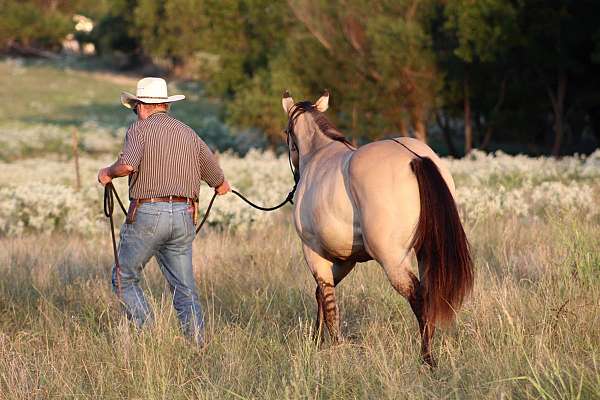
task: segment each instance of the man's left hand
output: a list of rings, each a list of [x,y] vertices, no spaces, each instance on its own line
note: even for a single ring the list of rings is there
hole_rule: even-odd
[[[112,179],[108,172],[109,172],[109,167],[105,167],[100,169],[98,175],[98,182],[104,186],[112,181]]]

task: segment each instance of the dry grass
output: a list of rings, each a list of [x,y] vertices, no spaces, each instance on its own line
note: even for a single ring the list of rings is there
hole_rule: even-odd
[[[338,289],[346,344],[316,348],[309,338],[315,308],[313,283],[299,251],[299,241],[287,222],[248,234],[210,233],[195,242],[195,263],[207,323],[208,345],[204,350],[192,349],[181,336],[163,281],[153,261],[146,269],[147,289],[152,292],[157,321],[154,327],[138,333],[120,315],[109,287],[110,244],[107,237],[81,238],[60,236],[46,237],[3,238],[0,246],[0,399],[68,398],[238,398],[271,398],[540,399],[591,399],[600,397],[600,237],[600,223],[571,216],[538,221],[498,220],[468,228],[478,269],[476,292],[460,314],[454,327],[437,336],[435,347],[440,367],[432,371],[420,365],[416,323],[406,302],[392,290],[379,267],[373,263],[359,265]]]

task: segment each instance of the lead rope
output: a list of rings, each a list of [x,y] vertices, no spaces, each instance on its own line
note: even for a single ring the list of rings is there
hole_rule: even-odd
[[[242,200],[252,207],[259,210],[267,212],[274,211],[282,207],[289,202],[289,203],[293,204],[293,198],[297,185],[296,183],[283,202],[275,206],[271,207],[266,207],[260,206],[254,203],[247,198],[242,194],[236,190],[232,188],[231,192],[237,196]],[[212,197],[210,201],[206,211],[200,223],[196,229],[196,235],[197,235],[205,223],[208,217],[216,197],[217,193],[215,192]]]
[[[104,192],[104,214],[110,221],[112,244],[115,262],[116,290],[118,298],[121,298],[121,270],[119,262],[118,255],[114,226],[113,216],[114,208],[114,198],[115,196],[120,207],[125,215],[127,214],[126,210],[113,185],[110,181],[109,183],[105,185]]]
[[[295,183],[292,189],[288,194],[284,201],[276,206],[270,207],[259,206],[248,199],[241,193],[234,189],[231,190],[234,194],[253,208],[263,211],[268,212],[276,210],[288,203],[293,204],[293,199],[299,180],[299,174],[293,167],[291,159],[290,140],[294,140],[291,137],[289,128],[285,130],[288,147],[288,161]],[[195,231],[197,235],[206,221],[208,217],[216,197],[217,193],[215,192],[212,197],[203,218]]]

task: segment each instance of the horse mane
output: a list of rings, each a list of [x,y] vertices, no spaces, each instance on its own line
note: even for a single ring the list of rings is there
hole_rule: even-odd
[[[293,132],[295,122],[298,117],[305,112],[309,112],[312,116],[315,122],[323,134],[335,141],[341,142],[347,145],[354,147],[352,144],[335,126],[324,114],[317,110],[314,104],[308,101],[303,101],[296,103],[288,121],[288,131]]]

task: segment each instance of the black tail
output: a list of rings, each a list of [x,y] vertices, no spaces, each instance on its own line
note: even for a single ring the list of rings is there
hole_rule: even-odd
[[[437,323],[446,324],[452,321],[456,312],[461,306],[465,298],[472,290],[474,277],[473,266],[469,244],[464,231],[453,196],[436,165],[429,157],[414,158],[410,164],[418,182],[421,208],[418,224],[412,241],[423,276],[420,276],[425,320],[433,324]]]

